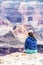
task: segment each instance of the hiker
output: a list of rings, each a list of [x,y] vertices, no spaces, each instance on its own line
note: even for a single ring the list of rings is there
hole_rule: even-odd
[[[28,54],[37,53],[37,41],[35,37],[34,38],[34,34],[33,30],[29,30],[28,35],[28,36],[25,41],[25,45],[24,48],[25,46],[25,51],[24,52]]]

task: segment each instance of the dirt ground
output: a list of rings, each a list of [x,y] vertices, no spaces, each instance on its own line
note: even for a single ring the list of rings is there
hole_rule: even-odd
[[[38,53],[34,54],[29,54],[18,52],[14,52],[16,53],[12,53],[4,56],[0,56],[0,65],[43,65],[43,54]]]

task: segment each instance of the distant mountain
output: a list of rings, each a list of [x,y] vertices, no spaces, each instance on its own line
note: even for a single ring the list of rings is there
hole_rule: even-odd
[[[0,38],[0,46],[3,47],[18,47],[23,46],[23,42],[21,42],[18,38],[18,37],[13,35],[12,32],[8,32],[8,33]]]
[[[7,19],[0,17],[0,36],[2,36],[9,32],[11,29],[12,31],[13,26],[12,28],[12,25]]]
[[[38,18],[38,15],[39,15],[39,18],[40,16],[43,16],[43,11],[42,10],[43,10],[43,3],[42,2],[40,2],[41,0],[39,1],[39,0],[35,0],[35,1],[34,0],[6,0],[6,1],[4,0],[4,1],[2,0],[1,4],[0,3],[1,11],[0,12],[1,12],[1,16],[7,18],[10,22],[13,22],[13,24],[19,22],[21,23],[22,21],[24,21],[25,18],[26,18],[25,16],[27,16],[27,19],[28,19],[27,21],[29,20],[29,16],[31,18],[31,20],[34,20],[32,19],[32,15],[35,15],[34,17],[37,15],[36,20]],[[22,1],[22,2],[18,2],[18,1]],[[26,1],[29,1],[29,2],[26,2]],[[33,2],[35,2],[33,3]],[[39,13],[38,12],[39,11]],[[37,13],[35,14],[35,13]],[[37,14],[39,14],[37,15]],[[37,10],[38,9],[38,10]],[[31,16],[31,17],[30,16]]]
[[[0,5],[0,12],[1,14],[0,14],[0,35],[1,37],[0,37],[0,43],[1,43],[1,40],[4,46],[7,46],[7,45],[11,46],[10,45],[16,46],[15,45],[19,45],[25,42],[24,42],[27,36],[29,36],[27,35],[29,30],[32,29],[34,32],[35,33],[35,36],[37,38],[37,40],[41,41],[41,40],[43,40],[43,2],[39,2],[39,0],[36,0],[34,1],[34,0],[18,0],[16,1],[16,0],[6,0],[6,1],[5,0],[0,0],[1,1],[2,1]],[[17,1],[19,1],[18,3]],[[22,1],[21,3],[20,1]],[[11,31],[9,32],[9,31]],[[8,44],[6,45],[6,44]],[[29,2],[28,2],[29,1]],[[33,2],[34,2],[34,3]],[[41,18],[42,18],[42,19]],[[40,19],[41,19],[41,20]]]
[[[10,16],[7,15],[6,17],[10,22],[15,23],[22,22],[22,18],[23,18],[21,13],[19,12],[15,12],[17,11],[13,12],[11,13],[13,14],[9,13]]]
[[[22,2],[23,1],[27,2],[32,1],[38,1],[43,2],[43,0],[6,0],[7,1],[18,1]],[[3,0],[0,0],[1,3]],[[5,1],[5,0],[4,0],[4,1]]]

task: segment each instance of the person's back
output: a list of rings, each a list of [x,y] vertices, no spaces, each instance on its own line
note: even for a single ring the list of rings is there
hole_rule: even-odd
[[[33,32],[29,32],[28,35],[29,35],[26,39],[25,43],[25,47],[26,53],[36,53],[37,51],[37,41],[33,35]]]

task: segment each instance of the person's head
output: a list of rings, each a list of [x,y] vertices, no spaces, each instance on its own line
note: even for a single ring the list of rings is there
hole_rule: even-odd
[[[34,37],[34,34],[33,30],[29,30],[28,35]]]

